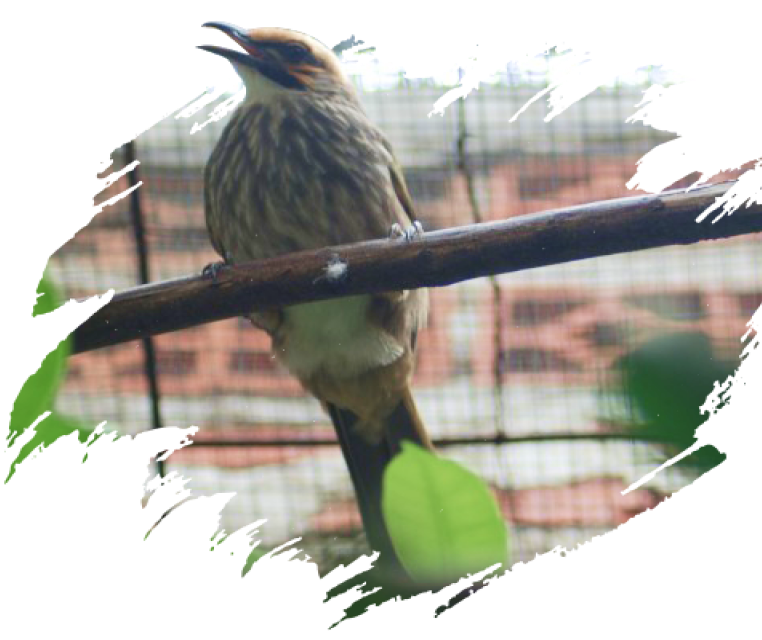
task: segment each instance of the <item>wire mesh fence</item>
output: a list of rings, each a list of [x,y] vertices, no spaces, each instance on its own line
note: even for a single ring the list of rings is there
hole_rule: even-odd
[[[511,531],[513,561],[525,561],[558,545],[572,546],[611,529],[691,482],[698,472],[684,467],[668,469],[639,490],[622,497],[621,490],[668,457],[661,443],[621,436],[620,425],[639,419],[615,379],[614,363],[650,338],[664,332],[698,332],[709,337],[718,358],[737,359],[746,322],[762,300],[757,235],[685,247],[669,247],[520,272],[433,290],[429,326],[420,336],[414,389],[419,409],[433,438],[444,441],[443,454],[479,474],[493,489]],[[165,469],[188,477],[195,494],[235,492],[221,524],[228,532],[264,516],[261,538],[268,548],[301,536],[300,545],[324,572],[367,551],[346,467],[327,416],[270,355],[268,337],[242,319],[215,323],[153,338],[162,425],[201,427],[193,446],[172,455]],[[546,83],[546,75],[507,72],[440,116],[425,117],[447,87],[400,77],[384,78],[382,91],[366,77],[354,77],[367,111],[393,142],[426,230],[490,220],[633,194],[625,188],[640,156],[665,139],[645,127],[624,123],[647,84],[623,84],[601,89],[547,124],[545,107],[539,102],[512,124],[508,119]],[[190,136],[191,121],[167,117],[135,142],[143,185],[138,191],[145,229],[145,249],[153,281],[194,273],[217,259],[207,239],[203,215],[203,166],[226,120],[214,122]],[[148,387],[145,344],[137,341],[72,357],[57,409],[92,426],[104,419],[120,433],[136,434],[150,427],[156,415]],[[66,297],[78,297],[139,285],[139,253],[129,199],[110,205],[52,257],[48,270]],[[128,186],[124,178],[100,195],[103,201]],[[116,156],[114,170],[127,163],[127,157]]]

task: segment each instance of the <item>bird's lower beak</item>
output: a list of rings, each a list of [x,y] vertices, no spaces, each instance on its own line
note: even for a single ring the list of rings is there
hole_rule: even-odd
[[[261,72],[265,71],[264,67],[268,65],[268,61],[264,52],[258,48],[255,42],[246,34],[244,30],[231,24],[223,22],[208,22],[202,25],[203,27],[214,28],[219,30],[226,34],[244,49],[245,53],[240,51],[212,45],[202,45],[197,48],[224,57],[234,63],[242,64],[251,67]]]

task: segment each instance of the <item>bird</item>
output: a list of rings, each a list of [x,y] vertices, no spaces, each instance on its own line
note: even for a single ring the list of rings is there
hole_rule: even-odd
[[[225,22],[207,22],[203,26],[226,33],[241,50],[205,44],[198,48],[229,60],[245,85],[245,96],[230,118],[205,165],[204,200],[206,226],[213,247],[228,265],[301,251],[392,236],[411,240],[422,231],[403,174],[388,138],[370,121],[335,52],[308,34],[279,27],[262,27],[246,30]],[[270,334],[273,354],[323,406],[334,424],[348,464],[366,526],[379,529],[381,478],[384,468],[405,438],[434,451],[410,391],[417,334],[426,324],[429,294],[424,288],[378,294],[359,295],[295,305],[276,310],[251,313],[251,322]]]

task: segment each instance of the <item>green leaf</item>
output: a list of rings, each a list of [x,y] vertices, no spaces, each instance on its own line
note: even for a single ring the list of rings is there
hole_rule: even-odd
[[[702,332],[673,332],[657,336],[622,357],[617,363],[621,376],[621,388],[643,420],[642,424],[633,425],[629,429],[635,437],[655,438],[664,442],[663,447],[666,457],[671,457],[695,443],[695,431],[706,419],[699,411],[717,381],[723,381],[734,372],[734,363],[721,360],[714,352],[710,339]],[[726,457],[714,447],[706,446],[677,463],[706,471],[721,463]]]
[[[83,426],[77,421],[54,411],[35,427],[35,433],[31,440],[23,446],[16,459],[11,465],[8,475],[5,479],[6,484],[12,478],[18,465],[37,448],[41,446],[46,447],[62,436],[77,432],[79,441],[83,443],[93,434],[94,429]]]
[[[403,566],[413,579],[423,582],[452,583],[470,573],[475,573],[497,563],[507,568],[509,563],[508,532],[495,500],[487,486],[480,478],[455,462],[442,459],[412,443],[402,442],[403,451],[390,462],[384,475],[382,495],[382,511],[395,550]]]
[[[7,442],[13,443],[51,409],[63,377],[70,348],[70,342],[67,335],[62,338],[54,348],[49,351],[41,361],[39,367],[26,378],[20,388],[13,403],[9,417]],[[58,302],[59,298],[50,282],[43,276],[37,284],[35,292],[37,296],[32,313],[33,318],[55,311],[60,306]]]

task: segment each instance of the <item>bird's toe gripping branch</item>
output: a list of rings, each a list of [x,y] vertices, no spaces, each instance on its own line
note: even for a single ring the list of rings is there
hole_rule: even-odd
[[[211,278],[213,282],[217,283],[216,282],[219,271],[226,266],[225,262],[220,261],[218,262],[210,263],[205,266],[202,271],[202,276],[204,277]]]
[[[225,255],[225,260],[207,264],[202,271],[202,276],[212,279],[213,283],[216,283],[218,273],[224,268],[232,264],[232,262],[228,254]]]
[[[424,232],[422,225],[419,221],[416,221],[404,230],[399,223],[395,223],[391,226],[389,234],[389,239],[394,240],[399,239],[403,239],[406,241],[411,241],[418,237],[422,236]]]

